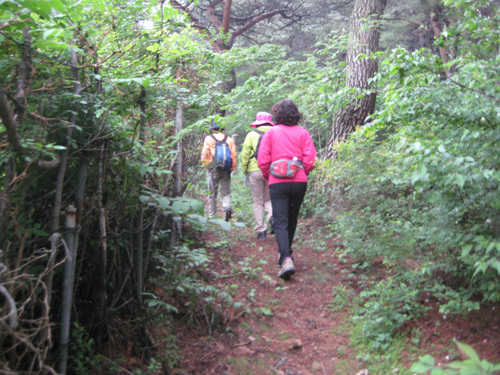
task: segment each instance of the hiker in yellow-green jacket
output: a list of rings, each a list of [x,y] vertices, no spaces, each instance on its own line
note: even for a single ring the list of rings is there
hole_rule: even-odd
[[[268,182],[263,176],[257,162],[258,147],[264,133],[274,125],[272,121],[272,114],[265,112],[259,112],[256,116],[256,120],[250,126],[254,128],[247,135],[243,144],[240,156],[241,165],[245,176],[245,183],[250,187],[253,201],[253,209],[255,224],[254,228],[257,234],[257,239],[265,239],[266,235],[267,227],[266,221],[270,224],[270,231],[273,235],[272,210]],[[264,218],[264,211],[266,215],[266,220],[265,222]]]

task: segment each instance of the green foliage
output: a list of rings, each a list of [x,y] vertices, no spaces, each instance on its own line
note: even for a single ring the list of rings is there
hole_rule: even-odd
[[[410,370],[418,374],[445,375],[492,375],[497,374],[500,370],[500,364],[494,364],[480,358],[474,349],[467,344],[454,340],[454,341],[458,348],[468,359],[460,361],[454,361],[446,364],[442,367],[436,366],[434,357],[426,355],[419,358],[419,362],[415,363],[411,366]]]
[[[369,289],[363,291],[359,294],[363,301],[361,305],[361,309],[357,311],[357,315],[353,318],[362,329],[358,336],[369,342],[368,346],[371,350],[382,352],[388,349],[394,334],[397,330],[405,322],[413,317],[420,315],[426,308],[419,303],[420,291],[411,285],[399,280],[395,277],[391,277],[386,280],[382,280]]]
[[[200,273],[206,273],[213,277],[218,277],[217,272],[211,271],[208,266],[211,258],[205,249],[190,248],[184,245],[176,247],[172,252],[165,254],[159,252],[155,253],[154,258],[157,268],[160,273],[151,279],[151,283],[158,286],[166,295],[160,298],[157,294],[147,301],[147,306],[157,312],[159,308],[168,313],[178,313],[186,319],[189,326],[205,324],[209,334],[217,327],[222,324],[222,307],[228,305],[237,307],[233,299],[231,288],[222,291],[216,286],[206,283],[199,277]],[[185,300],[182,311],[171,303],[171,299],[178,299]]]
[[[441,312],[465,314],[478,308],[481,302],[500,302],[500,252],[499,248],[500,224],[500,169],[498,107],[499,89],[495,82],[500,72],[496,50],[499,39],[496,25],[498,12],[486,17],[481,15],[481,4],[471,1],[447,2],[448,12],[468,15],[446,30],[446,38],[438,42],[461,52],[454,58],[450,79],[443,79],[443,67],[439,58],[427,50],[409,51],[399,47],[381,57],[380,71],[375,80],[379,93],[376,112],[365,126],[352,134],[347,142],[337,145],[335,161],[324,161],[318,168],[322,186],[314,187],[314,198],[320,208],[325,206],[324,200],[328,198],[333,212],[317,211],[342,240],[346,253],[352,255],[358,263],[368,265],[378,258],[399,268],[397,274],[371,286],[361,294],[365,299],[359,320],[362,337],[370,337],[372,350],[385,348],[404,321],[423,312],[418,296],[423,291],[442,299]],[[480,38],[478,45],[471,41]]]
[[[337,286],[339,287],[334,287],[332,293],[334,298],[329,302],[328,307],[334,312],[345,311],[351,302],[352,296],[354,295],[354,291],[343,285]]]
[[[259,259],[256,261],[253,256],[251,257],[247,257],[240,261],[238,261],[238,266],[235,267],[234,270],[235,273],[241,273],[247,279],[256,279],[260,274],[263,268],[259,265],[268,263],[263,260]],[[256,263],[258,265],[253,265],[252,263]]]
[[[304,116],[304,126],[310,130],[317,138],[318,149],[325,143],[332,118],[332,113],[343,103],[337,91],[341,91],[344,74],[340,56],[345,47],[345,38],[334,35],[325,42],[317,44],[315,53],[306,56],[305,61],[300,61],[283,58],[286,52],[284,48],[270,45],[256,46],[246,49],[232,49],[228,58],[235,60],[232,56],[237,54],[244,83],[233,90],[226,98],[227,102],[226,107],[233,113],[227,117],[227,121],[233,125],[235,130],[242,136],[248,131],[248,126],[255,118],[255,114],[260,111],[271,112],[271,106],[278,101],[288,97],[295,101]]]
[[[82,375],[94,373],[102,367],[99,359],[95,353],[95,341],[86,333],[84,328],[77,323],[74,323],[71,335],[69,354],[70,367],[75,374]]]

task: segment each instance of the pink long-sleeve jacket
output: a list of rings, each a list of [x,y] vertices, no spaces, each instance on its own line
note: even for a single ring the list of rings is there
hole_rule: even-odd
[[[317,153],[311,137],[309,131],[296,125],[292,126],[277,124],[266,132],[263,137],[259,149],[258,160],[258,164],[265,178],[269,180],[269,185],[284,182],[308,182],[307,175],[314,169]],[[270,174],[270,167],[273,162],[282,159],[292,160],[294,156],[303,162],[304,168],[298,171],[294,177],[290,178],[279,178]]]

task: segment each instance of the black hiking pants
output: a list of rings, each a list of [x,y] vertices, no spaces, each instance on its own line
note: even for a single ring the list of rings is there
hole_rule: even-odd
[[[283,182],[269,185],[273,214],[273,219],[275,235],[279,250],[280,255],[278,264],[281,264],[285,258],[291,256],[292,252],[291,246],[293,242],[298,220],[299,211],[307,189],[307,182]]]

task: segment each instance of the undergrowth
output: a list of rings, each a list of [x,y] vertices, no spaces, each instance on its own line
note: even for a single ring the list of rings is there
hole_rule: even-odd
[[[483,41],[480,54],[474,46],[461,44],[463,58],[456,59],[451,80],[443,80],[441,61],[424,50],[411,52],[398,48],[388,52],[373,83],[380,90],[376,110],[366,125],[350,135],[348,140],[335,146],[336,158],[319,163],[311,192],[311,199],[317,207],[317,218],[337,236],[346,254],[368,271],[371,264],[381,262],[391,270],[383,278],[364,284],[355,318],[356,334],[373,353],[391,348],[400,328],[410,319],[417,319],[426,310],[419,302],[422,295],[431,296],[439,305],[439,311],[444,314],[457,314],[463,317],[487,303],[499,304],[500,300],[500,170],[498,107],[493,99],[498,97],[498,86],[491,83],[498,74],[496,47],[497,37]],[[452,12],[467,8],[470,15],[476,15],[476,30],[489,30],[495,19],[480,18],[480,5],[466,1],[446,2]],[[450,27],[447,40],[438,41],[444,45],[452,40],[462,44],[464,35],[470,33],[465,20]],[[350,293],[338,289],[334,298],[335,302],[345,303]]]

